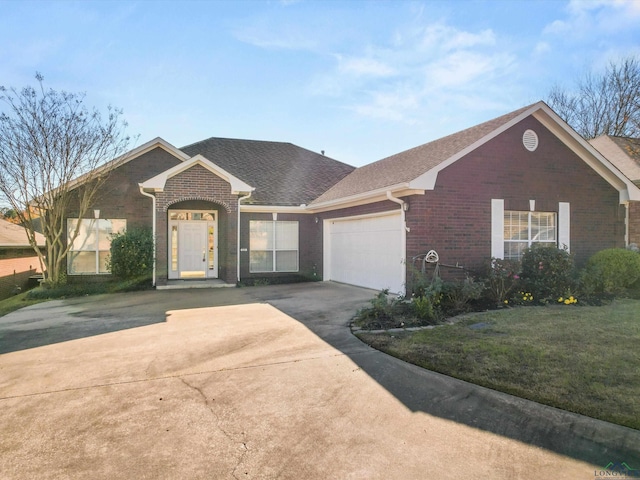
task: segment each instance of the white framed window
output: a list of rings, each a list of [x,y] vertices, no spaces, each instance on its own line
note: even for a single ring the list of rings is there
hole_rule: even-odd
[[[558,237],[557,220],[557,214],[554,212],[542,212],[520,211],[504,210],[504,259],[520,259],[525,250],[535,244],[540,244],[550,246],[556,246]]]
[[[513,211],[504,210],[505,199],[491,199],[491,256],[495,258],[508,259],[519,259],[524,249],[538,242],[556,246],[571,251],[571,206],[569,202],[558,202],[558,212]],[[535,203],[531,203],[531,209],[534,209]]]
[[[298,261],[299,251],[298,247],[299,225],[298,221],[273,221],[251,220],[250,225],[250,273],[280,272],[295,272],[299,270]]]
[[[76,228],[79,228],[78,235],[73,242],[67,257],[67,271],[68,275],[105,274],[110,273],[107,267],[107,259],[110,253],[111,235],[115,233],[120,233],[126,231],[126,219],[78,219],[68,218],[67,223],[67,238],[71,238]]]

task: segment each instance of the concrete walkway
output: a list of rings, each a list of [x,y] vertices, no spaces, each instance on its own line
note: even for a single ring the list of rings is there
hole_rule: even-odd
[[[591,479],[610,462],[625,462],[633,467],[640,458],[640,432],[535,404],[417,368],[369,348],[351,335],[346,325],[356,309],[372,298],[375,292],[341,285],[320,283],[256,288],[149,292],[92,297],[39,304],[0,318],[0,476],[4,479],[58,478],[241,479],[411,479],[520,478]]]

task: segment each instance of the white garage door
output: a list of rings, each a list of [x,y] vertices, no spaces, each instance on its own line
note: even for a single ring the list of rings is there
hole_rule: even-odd
[[[324,251],[325,279],[366,287],[378,290],[388,289],[393,293],[404,292],[404,248],[400,213],[388,214],[355,218],[325,220],[325,240]]]

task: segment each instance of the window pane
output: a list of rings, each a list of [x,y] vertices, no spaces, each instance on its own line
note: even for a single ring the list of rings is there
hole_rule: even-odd
[[[272,251],[258,251],[252,250],[250,253],[250,272],[273,272],[273,255]]]
[[[528,212],[510,211],[505,211],[504,222],[504,240],[528,240]]]
[[[531,224],[532,222],[531,231],[531,242],[555,242],[556,238],[556,217],[555,213],[537,212],[531,213]]]
[[[178,267],[178,227],[173,224],[171,234],[171,267],[172,271],[177,271]]]
[[[81,252],[69,252],[69,259],[68,274],[96,274],[96,252]]]
[[[213,270],[215,265],[214,266],[215,254],[214,256],[215,243],[214,228],[211,224],[208,228],[208,242],[209,270]]]
[[[273,249],[273,221],[250,221],[250,247],[251,251],[256,250],[269,250]]]
[[[276,250],[298,250],[298,221],[278,221],[276,224]]]
[[[101,219],[98,222],[98,233],[99,237],[98,248],[100,250],[109,250],[111,243],[111,235],[115,233],[122,233],[126,228],[126,220],[118,219],[115,220]]]
[[[72,246],[72,250],[76,251],[85,250],[96,250],[97,243],[96,238],[95,220],[89,219],[68,219],[68,237],[70,240],[79,221],[80,223],[80,227],[78,232],[78,236],[74,239]]]
[[[520,259],[524,251],[528,247],[528,242],[505,242],[504,247],[504,258],[506,259],[515,260]]]
[[[107,267],[107,260],[110,256],[110,251],[100,251],[99,254],[99,273],[110,273],[110,271]],[[95,271],[95,267],[94,265],[94,269]]]
[[[276,251],[276,271],[281,272],[291,272],[298,271],[298,251]]]

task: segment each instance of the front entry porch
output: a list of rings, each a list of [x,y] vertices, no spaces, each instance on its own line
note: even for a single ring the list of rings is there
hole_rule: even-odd
[[[218,278],[218,212],[214,210],[206,211],[184,210],[170,210],[168,226],[169,254],[169,280],[205,280]]]

